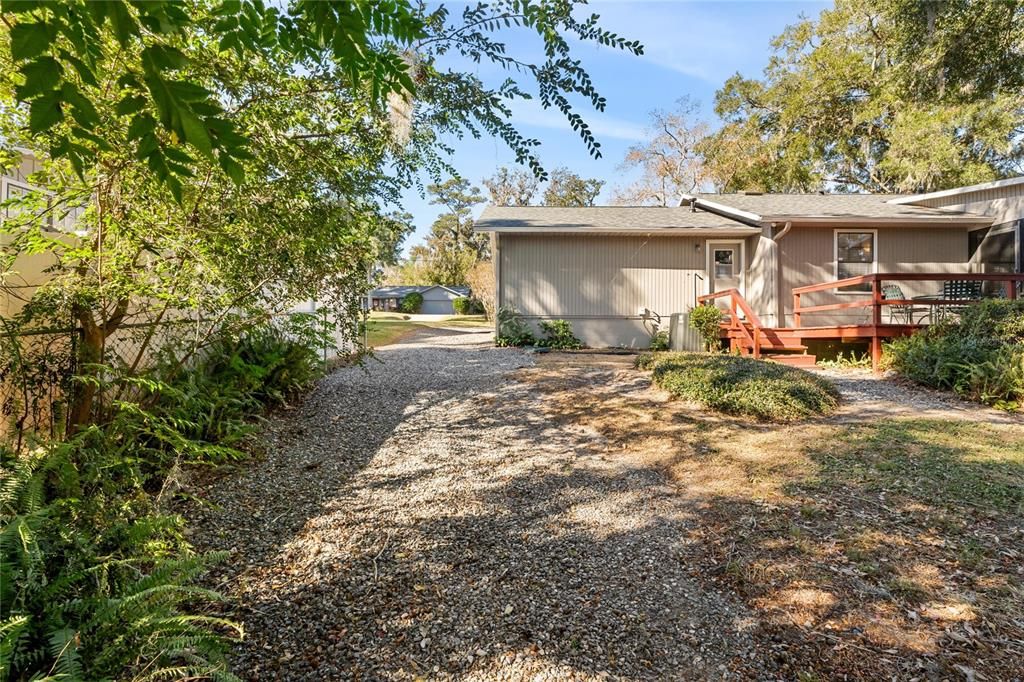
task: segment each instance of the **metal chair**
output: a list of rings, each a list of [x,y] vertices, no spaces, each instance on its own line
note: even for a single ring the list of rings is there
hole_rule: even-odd
[[[919,306],[915,306],[908,304],[895,304],[886,307],[889,313],[889,319],[890,323],[915,324],[914,316],[919,313],[923,316],[930,314],[930,308]],[[908,300],[899,284],[884,284],[882,287],[882,295],[883,299],[894,300]]]
[[[982,282],[974,280],[950,280],[943,283],[942,299],[950,301],[976,301],[982,299]],[[951,314],[958,314],[967,306],[961,305],[944,305],[940,307],[940,313],[941,317]]]

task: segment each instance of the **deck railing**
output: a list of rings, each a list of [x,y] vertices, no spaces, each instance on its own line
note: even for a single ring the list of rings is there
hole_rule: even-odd
[[[910,332],[924,325],[908,319],[906,324],[882,324],[882,310],[887,306],[928,307],[928,319],[934,319],[936,311],[942,312],[944,308],[958,308],[980,302],[984,298],[934,298],[928,297],[904,298],[885,298],[883,294],[883,283],[906,281],[955,282],[1003,282],[1005,298],[1017,299],[1019,283],[1024,282],[1024,274],[936,273],[876,273],[792,289],[794,327],[800,330],[803,314],[862,308],[871,308],[871,322],[864,335],[870,339],[872,366],[875,371],[879,370],[881,358],[881,339]],[[833,290],[863,284],[870,284],[870,298],[854,301],[808,306],[802,306],[802,296],[810,293]]]
[[[762,326],[759,319],[737,289],[733,288],[696,297],[700,304],[707,304],[717,299],[728,297],[729,301],[728,311],[730,318],[729,329],[739,332],[743,339],[730,338],[732,343],[739,339],[746,343],[740,344],[740,348],[750,350],[755,358],[761,358],[761,332]],[[742,311],[746,324],[739,316],[738,311]]]
[[[886,306],[939,306],[943,307],[969,305],[983,299],[953,299],[920,297],[907,299],[884,298],[883,293],[883,282],[915,281],[956,282],[1003,282],[1005,298],[1016,299],[1019,283],[1024,281],[1024,274],[926,273],[877,273],[796,288],[792,289],[794,325],[797,329],[801,327],[801,314],[863,308],[872,308],[872,325],[882,326],[882,309]],[[810,306],[802,306],[802,295],[854,286],[863,284],[870,284],[869,299]]]

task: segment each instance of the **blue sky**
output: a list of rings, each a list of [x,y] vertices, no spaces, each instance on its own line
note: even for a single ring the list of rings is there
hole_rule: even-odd
[[[515,107],[513,122],[525,135],[541,139],[540,158],[547,169],[563,165],[584,176],[607,180],[600,203],[609,201],[616,186],[628,184],[629,178],[618,168],[628,148],[643,140],[649,112],[656,109],[671,109],[676,100],[686,95],[701,104],[705,118],[714,124],[713,103],[715,91],[736,71],[746,76],[759,76],[770,55],[770,40],[802,15],[814,17],[831,3],[805,1],[751,2],[641,2],[616,0],[592,2],[590,10],[601,15],[602,26],[626,38],[639,40],[646,49],[641,58],[608,48],[577,45],[577,53],[608,103],[605,112],[598,114],[584,102],[578,107],[602,144],[602,158],[594,160],[557,110],[543,110],[535,99]],[[452,160],[459,173],[477,185],[502,165],[515,166],[514,156],[502,142],[488,137],[450,141],[456,149]],[[404,198],[405,207],[415,218],[416,232],[405,241],[406,248],[423,241],[440,209],[410,190]],[[533,44],[509,33],[506,40],[511,52],[536,60]],[[489,65],[471,65],[486,83],[498,85],[506,73]],[[458,3],[450,3],[453,14],[462,10]]]

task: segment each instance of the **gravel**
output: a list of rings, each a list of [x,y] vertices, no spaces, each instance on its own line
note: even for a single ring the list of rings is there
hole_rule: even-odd
[[[233,617],[244,622],[246,637],[233,658],[236,674],[255,680],[385,679],[542,680],[737,678],[757,654],[751,636],[757,624],[745,607],[725,595],[699,586],[700,575],[682,559],[695,513],[657,470],[603,457],[601,437],[585,428],[557,426],[540,409],[543,396],[516,379],[514,370],[532,364],[532,357],[519,351],[489,347],[490,333],[432,330],[381,351],[364,367],[342,368],[326,377],[299,408],[271,420],[265,433],[266,458],[192,489],[202,502],[188,511],[197,548],[228,550],[232,557],[213,574],[212,582],[233,599]]]
[[[964,400],[950,392],[934,390],[903,380],[892,374],[875,375],[868,369],[817,369],[816,372],[831,379],[842,395],[843,404],[836,418],[839,421],[862,421],[874,418],[889,418],[952,419],[991,423],[1022,423],[1024,416],[990,408],[975,402]]]

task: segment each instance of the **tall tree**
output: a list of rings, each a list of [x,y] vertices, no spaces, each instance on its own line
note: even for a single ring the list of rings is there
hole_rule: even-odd
[[[551,173],[549,181],[543,195],[543,202],[545,206],[578,207],[593,206],[603,187],[605,182],[595,178],[584,178],[565,167],[555,168]]]
[[[658,110],[651,112],[648,129],[649,141],[629,147],[620,168],[626,172],[636,168],[642,169],[641,178],[631,185],[616,192],[615,203],[666,206],[677,205],[681,195],[700,189],[709,181],[698,147],[709,133],[708,123],[698,120],[699,105],[686,97],[677,100],[675,109],[671,111]]]
[[[295,0],[270,6],[258,0],[198,0],[193,3],[71,0],[59,3],[5,2],[0,6],[0,139],[50,157],[34,181],[53,194],[26,198],[48,212],[86,205],[76,227],[81,241],[71,245],[39,230],[38,221],[4,220],[0,272],[8,272],[17,257],[51,249],[58,257],[50,285],[40,288],[26,312],[76,320],[83,330],[82,366],[101,375],[110,337],[130,323],[189,316],[219,322],[235,311],[266,313],[315,294],[335,293],[341,316],[353,324],[357,314],[346,301],[364,284],[372,262],[388,258],[405,227],[382,208],[399,205],[401,190],[414,184],[421,170],[437,177],[448,168],[441,136],[489,132],[506,141],[521,162],[542,173],[536,154],[537,141],[523,136],[510,124],[508,102],[536,88],[544,106],[553,107],[574,122],[580,117],[567,101],[575,93],[600,110],[605,105],[579,61],[572,56],[567,35],[639,53],[642,48],[598,27],[596,18],[576,19],[572,2],[552,4],[509,0],[468,5],[458,14],[401,0],[396,2]],[[545,43],[544,59],[512,54],[495,31],[532,33]],[[463,66],[463,56],[528,75],[491,86]],[[86,377],[71,421],[88,423],[97,377]],[[577,127],[592,154],[600,151],[589,129]]]
[[[754,188],[774,191],[834,189],[862,191],[920,191],[989,180],[1020,172],[1024,137],[1024,97],[1019,87],[1022,27],[1020,2],[992,3],[970,0],[936,3],[920,0],[838,0],[834,9],[823,11],[819,17],[792,25],[773,41],[774,54],[761,80],[732,76],[716,96],[716,111],[726,124],[701,147],[715,183],[728,189]],[[978,41],[966,47],[961,29]],[[997,68],[988,64],[989,52]]]
[[[484,235],[474,233],[472,211],[473,207],[486,201],[479,188],[471,185],[468,180],[461,178],[452,178],[442,183],[429,185],[426,190],[431,197],[430,204],[443,206],[448,210],[436,219],[431,228],[430,244],[435,256],[441,251],[453,252],[467,250],[472,251],[479,258],[486,258],[489,254],[489,239]]]
[[[538,190],[538,181],[534,175],[521,169],[510,170],[507,166],[502,166],[490,177],[485,179],[481,182],[488,190],[490,197],[490,203],[495,206],[529,206]]]

